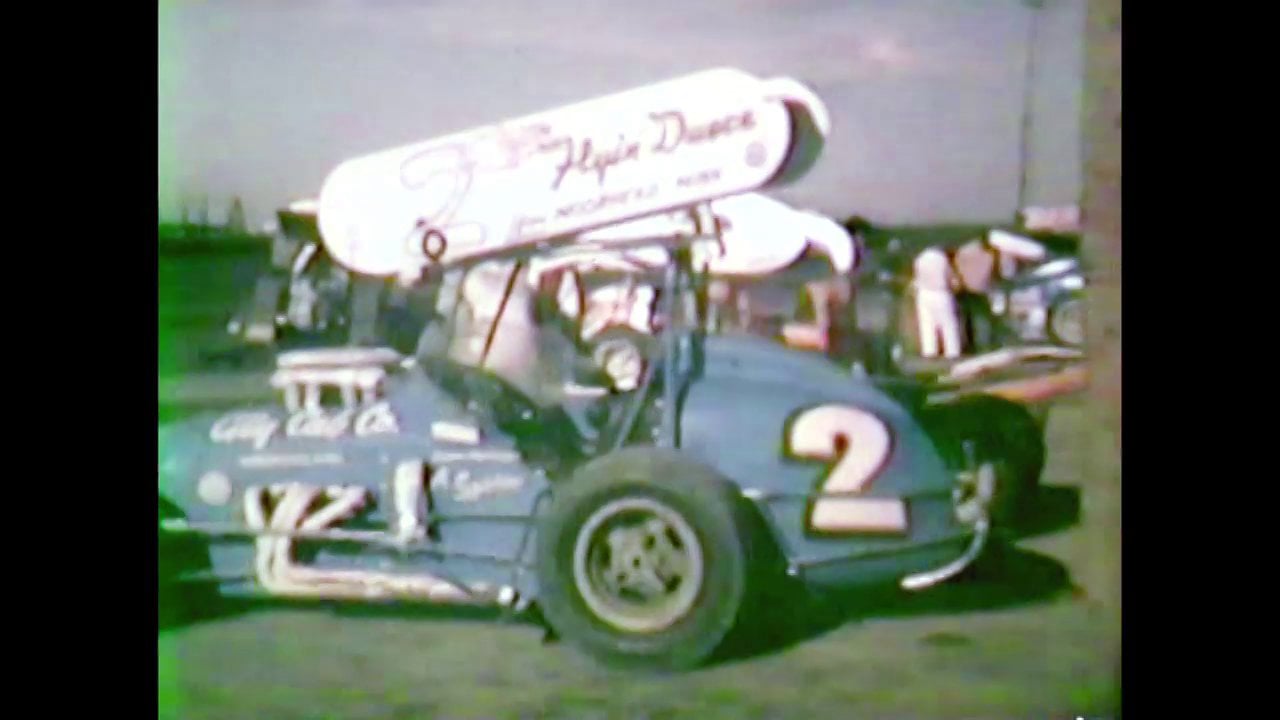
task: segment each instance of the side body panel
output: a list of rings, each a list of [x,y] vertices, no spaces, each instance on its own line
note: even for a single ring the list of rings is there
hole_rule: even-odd
[[[708,337],[703,372],[691,385],[684,404],[681,425],[682,447],[740,485],[761,509],[789,562],[814,582],[842,582],[883,579],[921,570],[953,558],[970,532],[954,518],[952,493],[955,481],[927,434],[900,403],[866,382],[843,372],[819,357],[788,350],[754,337]],[[845,436],[827,457],[817,457],[798,448],[797,419],[823,405],[851,408],[874,417],[887,430],[888,451],[866,466],[865,480],[857,491],[845,497],[861,501],[903,501],[906,522],[894,529],[868,528],[830,530],[815,513],[810,493],[829,492],[838,466],[864,440],[855,433]]]
[[[364,497],[355,511],[339,515],[321,530],[354,533],[352,541],[298,539],[292,550],[296,563],[328,571],[365,571],[412,575],[420,573],[492,586],[508,585],[531,538],[529,523],[537,502],[548,486],[544,474],[523,464],[512,440],[432,384],[418,369],[389,379],[383,401],[346,417],[330,412],[321,417],[291,414],[281,405],[198,416],[161,432],[161,496],[178,507],[191,527],[212,530],[209,548],[212,571],[229,592],[260,592],[263,546],[250,535],[257,526],[273,527],[273,515],[281,513],[288,486],[325,489],[328,494],[313,501],[301,516],[301,523],[325,513],[325,500],[349,491]],[[392,542],[407,502],[422,528],[419,537],[404,543]],[[410,473],[421,492],[411,496],[398,495],[397,474]]]

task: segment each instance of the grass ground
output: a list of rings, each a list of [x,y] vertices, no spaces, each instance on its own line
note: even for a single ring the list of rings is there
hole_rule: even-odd
[[[1110,595],[1120,551],[1099,543],[1118,508],[1118,490],[1093,483],[1085,472],[1086,415],[1082,406],[1065,404],[1053,409],[1047,429],[1050,454],[1044,482],[1057,491],[1079,491],[1081,511],[1078,524],[1019,542],[1000,566],[921,594],[907,596],[892,592],[801,603],[777,611],[798,620],[791,634],[697,672],[674,676],[642,676],[604,671],[566,645],[543,646],[538,628],[502,622],[488,613],[377,611],[290,606],[229,609],[227,615],[159,633],[161,717],[193,720],[231,718],[616,718],[1026,718],[1117,717],[1119,708],[1119,597]]]

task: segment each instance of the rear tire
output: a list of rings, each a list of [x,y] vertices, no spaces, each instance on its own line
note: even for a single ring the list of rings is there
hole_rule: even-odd
[[[548,623],[561,636],[609,665],[660,670],[682,670],[700,665],[717,649],[735,623],[746,597],[748,568],[747,529],[736,488],[709,469],[671,452],[645,448],[623,450],[588,463],[568,482],[555,488],[550,509],[540,522],[538,555],[540,583],[539,604]]]

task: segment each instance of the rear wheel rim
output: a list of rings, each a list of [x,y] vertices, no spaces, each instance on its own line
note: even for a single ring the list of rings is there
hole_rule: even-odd
[[[629,497],[607,503],[592,514],[578,533],[573,556],[574,581],[587,607],[603,622],[626,632],[646,634],[665,630],[687,617],[694,607],[702,589],[705,565],[702,545],[694,529],[682,515],[665,504],[651,498]]]
[[[1084,338],[1082,303],[1078,300],[1071,300],[1058,307],[1054,312],[1051,321],[1051,327],[1054,334],[1061,342],[1077,346],[1083,344]]]

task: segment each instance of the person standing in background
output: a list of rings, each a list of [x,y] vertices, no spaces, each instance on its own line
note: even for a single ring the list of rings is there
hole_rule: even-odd
[[[965,331],[964,336],[966,347],[972,352],[981,352],[992,348],[993,318],[989,295],[997,271],[998,255],[983,235],[969,241],[957,249],[954,255],[954,264],[961,286],[957,298],[960,311],[963,317]]]
[[[914,261],[912,285],[914,289],[917,319],[920,337],[921,357],[934,358],[940,354],[949,359],[958,358],[962,351],[960,325],[953,291],[960,289],[959,280],[946,253],[939,248],[931,247],[920,253]]]

